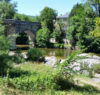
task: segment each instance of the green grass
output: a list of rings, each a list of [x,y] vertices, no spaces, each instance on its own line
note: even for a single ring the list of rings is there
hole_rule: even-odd
[[[49,89],[45,91],[33,91],[35,92],[29,91],[25,91],[17,89],[12,88],[8,86],[4,85],[1,84],[0,87],[0,95],[100,95],[100,91],[98,90],[98,86],[95,85],[94,87],[93,83],[90,82],[90,78],[88,77],[83,76],[79,75],[75,75],[77,76],[74,76],[75,79],[76,77],[79,81],[76,86],[71,88],[72,89],[61,90],[57,90]],[[29,62],[28,64],[22,64],[18,65],[21,69],[21,70],[25,71],[34,72],[38,72],[40,74],[48,75],[52,73],[53,71],[54,73],[54,69],[48,66],[46,66],[42,63],[38,63],[34,62],[36,63]],[[91,84],[87,84],[88,80],[90,83]],[[2,79],[2,78],[0,79],[1,81]],[[85,81],[82,81],[83,80]],[[1,94],[2,93],[4,94]]]
[[[29,62],[26,64],[21,64],[20,67],[22,70],[26,70],[30,72],[35,72],[35,71],[40,73],[49,74],[53,72],[55,70],[51,69],[53,68],[49,66],[45,66],[45,64],[41,63],[33,62],[35,63]]]

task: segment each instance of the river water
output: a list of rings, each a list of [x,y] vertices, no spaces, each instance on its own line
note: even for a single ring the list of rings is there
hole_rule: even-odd
[[[64,49],[60,49],[50,48],[38,48],[43,52],[44,56],[54,56],[59,58],[64,59],[68,56],[73,52],[77,50]],[[90,53],[94,55],[100,56],[100,54]],[[22,52],[27,52],[27,50],[26,50]],[[21,44],[20,47],[22,47]],[[26,46],[25,45],[25,47],[26,47]]]
[[[76,51],[74,50],[66,49],[62,49],[48,48],[39,48],[43,53],[44,56],[53,56],[61,58],[65,58],[70,55],[73,51]],[[22,49],[22,52],[27,52],[28,46],[29,45],[16,45],[16,47]]]
[[[55,49],[45,48],[41,48],[39,49],[43,52],[44,56],[53,56],[57,57],[62,58],[62,59],[67,57],[68,56],[73,52],[76,50],[63,49]]]
[[[68,56],[73,52],[77,51],[77,50],[63,49],[54,49],[50,48],[52,49],[48,48],[38,48],[43,52],[44,56],[54,56],[61,59],[64,59]],[[93,53],[89,53],[92,55],[96,55],[100,57],[100,54]]]

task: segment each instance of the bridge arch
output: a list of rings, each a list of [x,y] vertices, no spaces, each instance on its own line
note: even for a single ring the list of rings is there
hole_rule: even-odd
[[[34,46],[35,36],[35,34],[29,30],[25,30],[20,33],[18,33],[18,36],[16,38],[16,43],[17,47],[19,45],[25,45]]]
[[[29,45],[34,46],[35,38],[35,34],[32,34],[34,33],[29,30],[24,30],[24,34],[25,33],[28,35],[29,39]]]
[[[3,24],[6,25],[5,34],[7,36],[15,34],[15,35],[19,34],[20,36],[20,33],[25,33],[29,36],[30,40],[29,40],[31,45],[34,46],[35,41],[35,37],[36,33],[41,26],[41,24],[37,22],[32,22],[22,21],[9,19],[5,19],[4,21],[3,19]],[[11,42],[12,40],[11,45],[11,49],[16,49],[16,38],[18,37],[11,37],[8,39],[12,39]]]

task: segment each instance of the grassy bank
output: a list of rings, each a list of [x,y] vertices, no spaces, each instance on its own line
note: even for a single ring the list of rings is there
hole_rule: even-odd
[[[93,83],[88,84],[86,81],[90,81],[90,78],[82,76],[74,76],[74,79],[77,79],[74,84],[76,86],[72,86],[72,87],[68,89],[69,88],[62,90],[60,90],[52,89],[53,86],[51,85],[54,85],[52,81],[52,78],[50,79],[47,78],[53,77],[51,76],[54,71],[54,69],[50,67],[46,66],[42,63],[41,64],[29,62],[28,64],[21,64],[15,67],[15,68],[19,68],[20,66],[20,70],[23,71],[27,71],[27,72],[32,74],[30,75],[29,75],[25,73],[24,74],[19,76],[20,77],[8,78],[0,78],[0,95],[100,95],[99,87],[97,85],[93,85]],[[26,84],[24,84],[24,82],[26,83],[27,83],[27,81],[26,78],[28,77],[30,80],[36,80],[36,81],[35,83],[38,84],[36,83],[38,80],[38,82],[40,81],[39,86],[41,87],[40,90],[39,89],[37,85],[37,89],[34,90],[36,91],[30,90],[31,87]],[[46,81],[48,85],[48,88],[50,89],[45,89],[47,87],[44,87],[44,89],[43,90],[42,86],[45,86]],[[19,84],[21,85],[30,87],[30,88],[20,88],[23,86],[19,86]],[[40,80],[39,79],[37,80],[37,76],[38,77],[42,78],[42,81]],[[41,84],[41,82],[43,82],[44,81],[44,84]],[[29,83],[28,81],[29,85],[31,85],[30,82]],[[23,78],[22,79],[22,80],[19,79]],[[9,81],[11,82],[6,82]],[[13,83],[15,82],[16,84]],[[48,77],[49,75],[50,77]],[[43,80],[44,78],[45,80]],[[26,80],[25,82],[24,80]],[[33,78],[35,79],[32,79]],[[49,84],[50,83],[52,84]],[[41,89],[42,88],[42,91]]]

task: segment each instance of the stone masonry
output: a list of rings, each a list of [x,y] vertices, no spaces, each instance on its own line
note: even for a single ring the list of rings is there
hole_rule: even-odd
[[[10,34],[9,40],[10,38],[12,42],[11,45],[15,50],[16,48],[16,36],[12,36],[12,35],[16,35],[24,32],[25,33],[29,36],[32,42],[34,43],[35,38],[36,34],[36,33],[41,26],[40,23],[36,22],[31,22],[21,21],[9,19],[5,19],[7,20],[3,20],[3,24],[6,25],[5,34],[7,36],[9,36]]]

